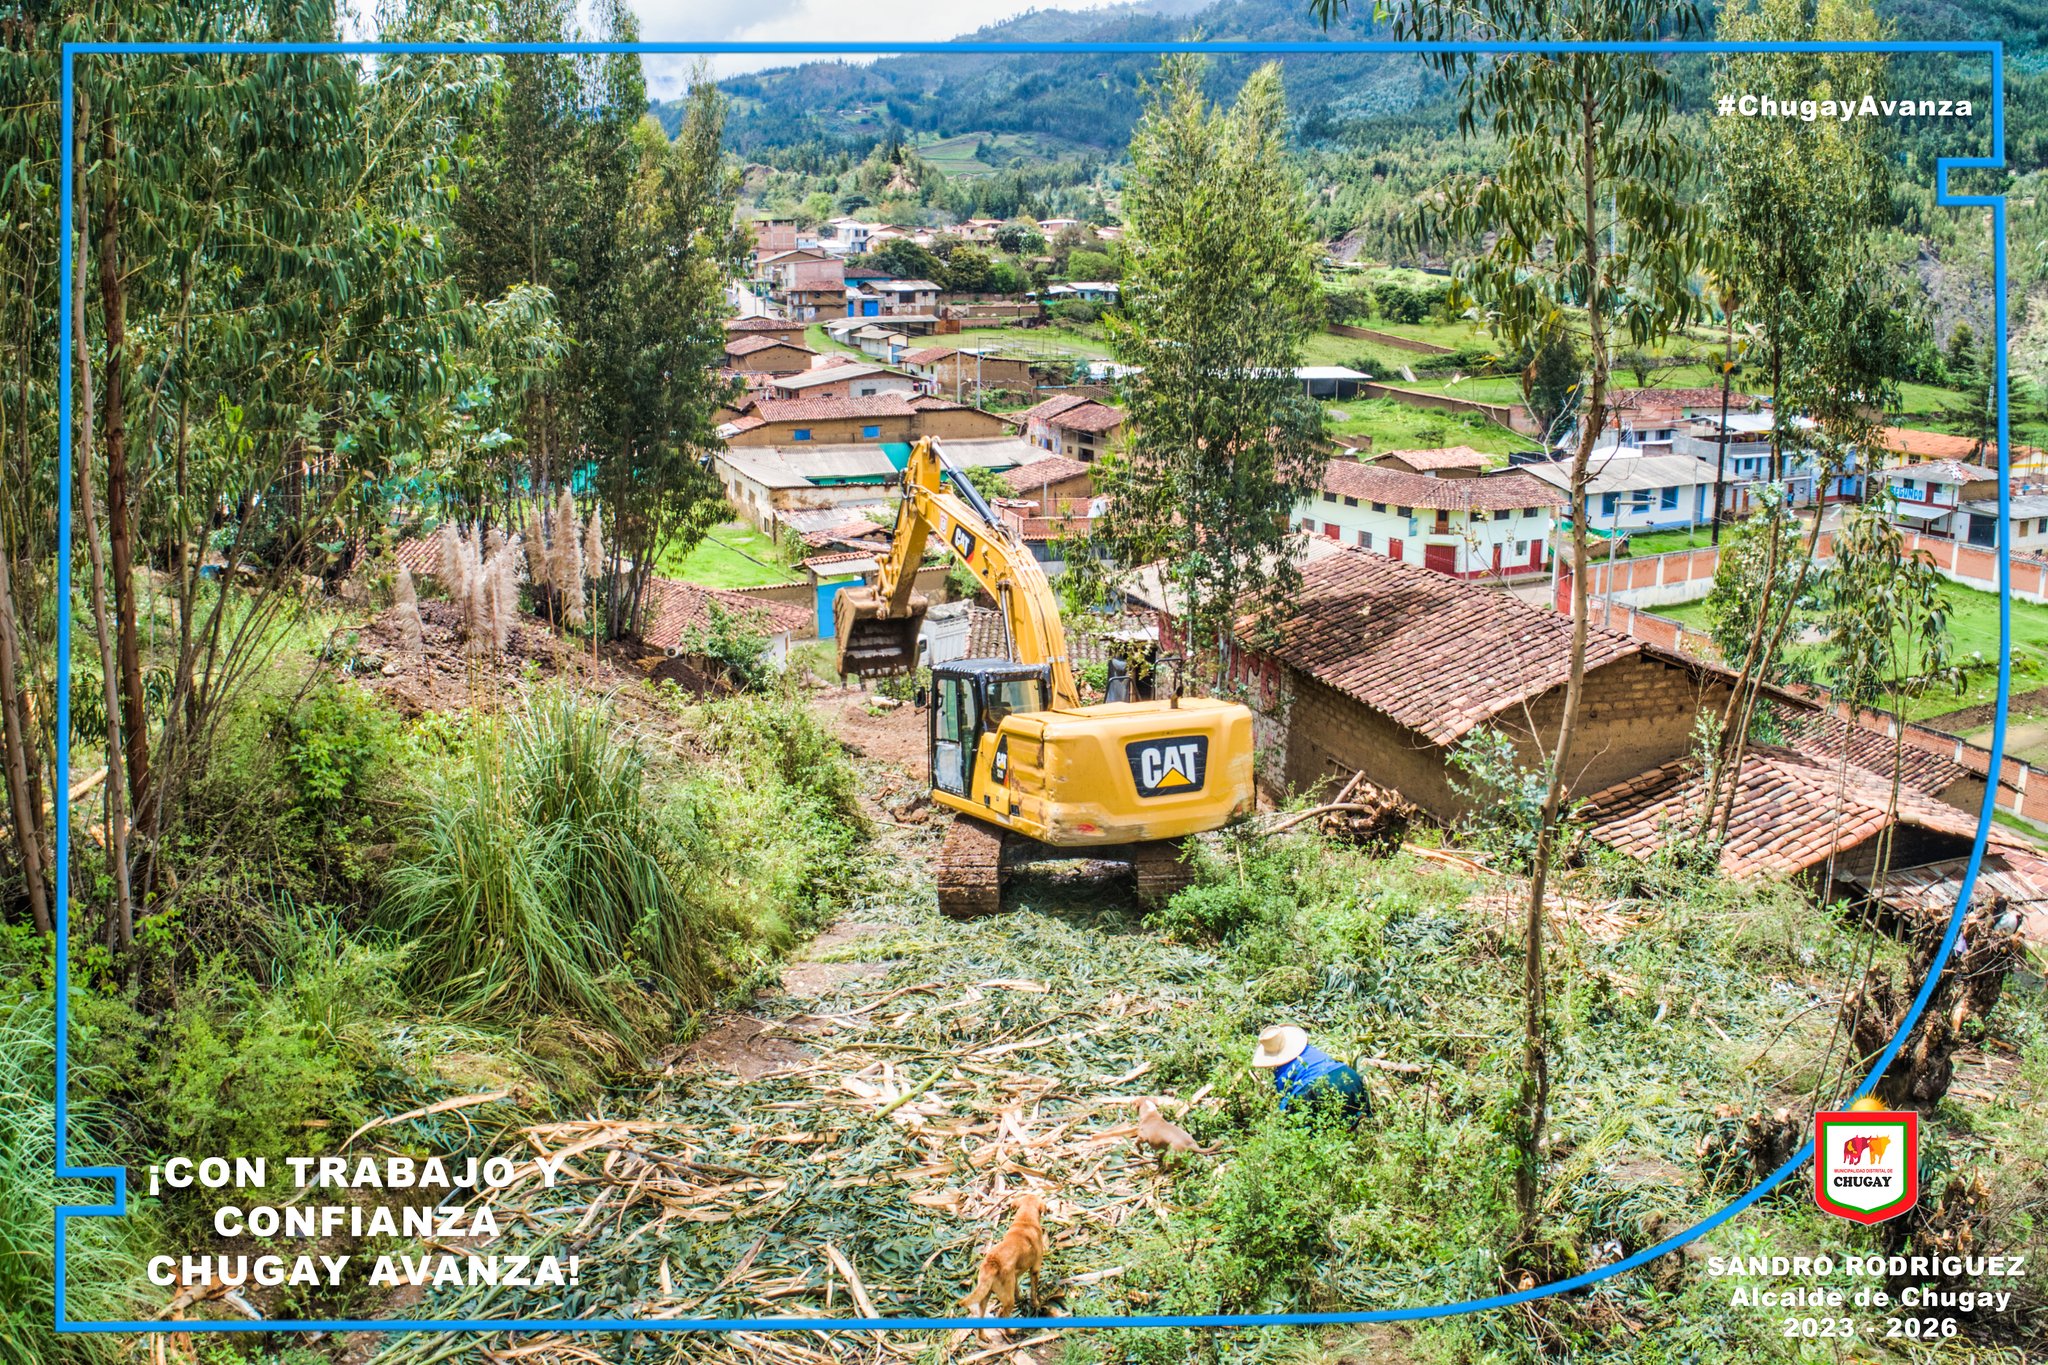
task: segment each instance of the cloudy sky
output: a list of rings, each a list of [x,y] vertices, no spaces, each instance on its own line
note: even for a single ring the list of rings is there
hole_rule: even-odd
[[[1033,9],[1095,10],[1118,0],[914,0],[628,0],[639,19],[642,39],[653,41],[943,41]],[[660,99],[679,94],[701,58],[649,57],[645,65],[650,93]],[[374,39],[376,0],[341,0],[347,37]],[[722,56],[709,62],[718,77],[761,68],[791,65],[802,59],[785,56]]]
[[[1100,7],[1109,0],[871,0],[629,0],[639,18],[643,39],[664,41],[699,39],[729,41],[945,40],[1034,8],[1088,9]],[[688,59],[648,59],[647,71],[651,92],[662,98],[675,93],[692,65]],[[724,57],[712,63],[716,75],[792,63],[788,57]]]

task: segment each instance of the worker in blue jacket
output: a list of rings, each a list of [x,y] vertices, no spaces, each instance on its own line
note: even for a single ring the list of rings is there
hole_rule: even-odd
[[[1352,1066],[1337,1061],[1309,1042],[1306,1031],[1294,1026],[1277,1026],[1260,1033],[1251,1063],[1255,1068],[1272,1072],[1282,1111],[1288,1110],[1291,1100],[1302,1099],[1312,1105],[1328,1104],[1338,1108],[1346,1122],[1354,1126],[1359,1118],[1371,1116],[1371,1100],[1363,1079]]]

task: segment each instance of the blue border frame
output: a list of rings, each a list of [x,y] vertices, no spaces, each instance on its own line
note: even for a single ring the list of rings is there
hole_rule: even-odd
[[[1987,845],[2004,753],[2010,674],[2009,478],[2007,212],[2001,195],[1951,195],[1949,170],[2004,167],[2003,47],[2001,43],[1887,42],[1287,42],[1063,43],[933,42],[257,43],[64,43],[61,81],[59,602],[71,602],[72,334],[75,62],[77,55],[171,54],[200,55],[538,54],[543,53],[673,55],[1121,54],[1388,55],[1523,53],[1946,53],[1990,58],[1991,155],[1937,159],[1936,203],[1943,206],[1992,210],[1998,431],[2001,472],[1999,491],[2000,654],[1990,773],[1967,871],[1934,963],[1901,1026],[1850,1099],[1868,1095],[1917,1022],[1956,943]],[[1491,1311],[1586,1288],[1677,1250],[1736,1217],[1788,1179],[1812,1154],[1811,1140],[1755,1188],[1697,1224],[1612,1265],[1527,1290],[1454,1304],[1330,1313],[1008,1318],[567,1319],[168,1321],[72,1322],[66,1316],[65,1231],[69,1217],[125,1216],[128,1192],[125,1167],[74,1167],[68,1160],[68,883],[71,612],[58,612],[56,746],[56,1127],[57,1177],[114,1181],[113,1203],[59,1206],[55,1216],[55,1329],[60,1332],[547,1331],[563,1332],[890,1331],[976,1328],[1249,1327],[1412,1321]]]

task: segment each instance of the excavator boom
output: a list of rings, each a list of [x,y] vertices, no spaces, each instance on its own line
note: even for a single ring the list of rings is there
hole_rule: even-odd
[[[841,674],[868,677],[907,673],[918,666],[918,636],[930,602],[915,590],[916,573],[927,544],[935,537],[977,580],[1001,608],[1013,660],[1050,669],[1050,703],[1055,707],[1079,706],[1057,601],[1037,562],[930,437],[914,446],[902,477],[904,493],[892,544],[872,587],[842,589],[835,610],[839,670]]]

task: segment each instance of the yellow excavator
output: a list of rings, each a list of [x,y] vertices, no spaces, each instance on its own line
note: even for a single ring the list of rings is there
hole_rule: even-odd
[[[920,629],[929,605],[914,583],[928,543],[935,540],[965,566],[1002,610],[1007,657],[957,660],[932,666],[928,729],[931,799],[955,814],[937,868],[940,909],[957,919],[999,912],[1006,872],[1034,858],[1103,860],[1131,865],[1141,905],[1157,905],[1186,883],[1181,840],[1250,812],[1254,801],[1252,715],[1242,704],[1207,698],[1132,699],[1134,679],[1113,678],[1105,703],[1081,704],[1054,593],[1031,553],[929,438],[908,455],[894,540],[872,586],[843,588],[834,600],[839,671],[863,678],[908,673],[918,667]]]

